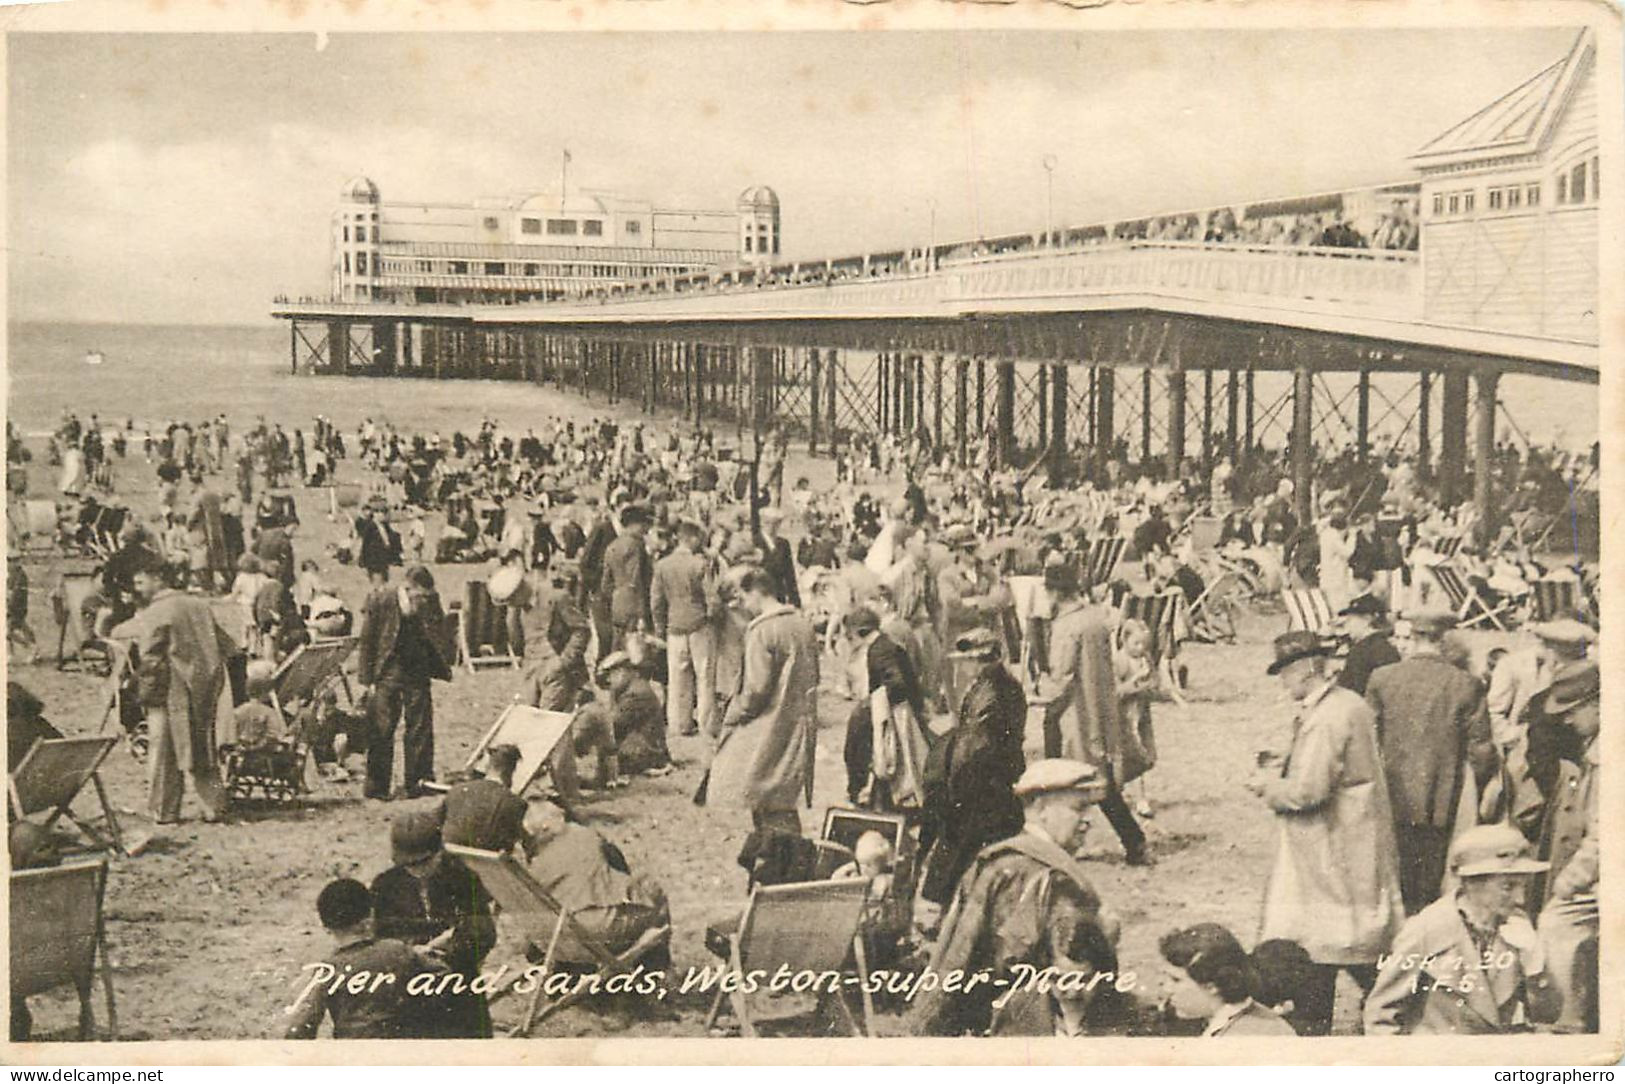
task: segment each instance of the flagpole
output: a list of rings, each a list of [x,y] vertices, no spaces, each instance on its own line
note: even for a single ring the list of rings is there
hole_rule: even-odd
[[[561,194],[560,213],[564,213],[566,202],[568,165],[570,160],[570,155],[567,148],[562,151],[561,166]]]

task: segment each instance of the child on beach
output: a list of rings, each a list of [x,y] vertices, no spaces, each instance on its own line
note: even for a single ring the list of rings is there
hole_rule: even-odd
[[[1135,812],[1142,818],[1154,817],[1144,775],[1155,763],[1156,753],[1151,711],[1151,701],[1156,682],[1150,655],[1150,633],[1145,623],[1137,619],[1127,619],[1119,630],[1119,645],[1114,654],[1114,667],[1121,714],[1127,729],[1126,739],[1133,747],[1125,758],[1137,771],[1125,767],[1125,780],[1138,776],[1137,798]]]

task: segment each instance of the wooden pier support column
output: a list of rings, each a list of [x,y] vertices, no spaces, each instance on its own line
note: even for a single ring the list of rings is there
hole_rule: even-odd
[[[889,399],[887,384],[888,372],[888,360],[885,352],[881,352],[876,355],[877,377],[877,435],[884,435],[888,430],[887,420]]]
[[[418,326],[410,322],[403,322],[400,326],[401,333],[400,340],[400,363],[403,369],[410,371],[417,367],[417,351],[415,341]]]
[[[818,347],[807,348],[808,395],[809,406],[808,411],[809,427],[808,450],[810,456],[816,456],[820,437],[821,422],[820,415],[821,365],[821,353]]]
[[[956,453],[956,462],[962,469],[968,465],[968,451],[969,365],[969,360],[961,356],[954,359],[956,387],[954,434]]]
[[[1312,508],[1311,489],[1313,476],[1313,373],[1307,366],[1294,369],[1293,422],[1290,446],[1290,455],[1294,485],[1295,511],[1300,525],[1310,522]]]
[[[986,363],[984,359],[978,358],[976,362],[976,408],[977,432],[979,436],[985,435],[987,431],[986,416]]]
[[[1212,474],[1214,463],[1213,416],[1213,370],[1206,367],[1203,371],[1203,391],[1200,452],[1201,460],[1201,476],[1206,487]]]
[[[1371,386],[1370,371],[1363,369],[1358,373],[1356,427],[1356,451],[1357,461],[1362,464],[1368,461],[1370,449],[1370,406]]]
[[[1088,368],[1088,377],[1086,395],[1086,411],[1085,428],[1086,442],[1092,450],[1098,443],[1098,415],[1097,410],[1099,375],[1099,366],[1091,364]]]
[[[1048,395],[1050,367],[1041,363],[1038,367],[1036,378],[1036,399],[1038,430],[1037,449],[1040,455],[1047,454],[1049,447],[1049,399]]]
[[[916,431],[927,427],[926,392],[926,372],[924,354],[914,356],[914,377],[915,403],[914,418]]]
[[[933,359],[933,427],[935,451],[940,456],[944,446],[944,392],[943,388],[944,370],[944,356],[938,352]]]
[[[1054,488],[1066,483],[1068,472],[1068,376],[1066,362],[1054,364],[1051,372],[1050,387],[1052,402],[1050,413],[1050,446],[1049,481]]]
[[[1153,373],[1149,366],[1141,371],[1141,406],[1140,463],[1142,467],[1151,460],[1152,414],[1152,395]]]
[[[1440,459],[1440,478],[1442,495],[1447,506],[1457,503],[1464,498],[1464,485],[1469,383],[1467,373],[1458,371],[1444,373],[1441,412]]]
[[[1491,369],[1477,373],[1476,384],[1477,402],[1476,407],[1474,461],[1474,503],[1477,514],[1476,523],[1476,535],[1479,545],[1486,546],[1494,537],[1499,525],[1494,489],[1495,427],[1498,412],[1497,397],[1499,373]]]
[[[1432,374],[1425,370],[1418,374],[1417,438],[1418,442],[1418,454],[1416,468],[1418,477],[1424,481],[1431,480],[1432,474],[1431,409],[1432,387]]]
[[[827,385],[826,392],[827,416],[827,429],[832,449],[837,448],[839,444],[838,403],[838,375],[842,364],[838,350],[830,347],[826,353],[825,378]]]
[[[330,368],[341,374],[347,374],[349,370],[350,353],[349,336],[349,326],[347,322],[334,320],[328,323],[328,348]]]
[[[1245,400],[1245,422],[1243,455],[1250,456],[1255,446],[1255,371],[1249,368],[1245,374],[1244,388]]]
[[[1011,464],[1015,448],[1014,432],[1015,412],[1015,366],[1013,361],[1001,360],[997,362],[996,377],[996,428],[995,445],[1000,469],[1006,469]]]
[[[1097,367],[1094,410],[1094,429],[1096,445],[1111,450],[1115,443],[1114,391],[1115,381],[1115,370],[1110,367]]]
[[[290,318],[289,322],[290,336],[290,374],[295,376],[298,372],[298,321]]]
[[[393,373],[396,366],[397,349],[396,342],[397,332],[399,325],[391,322],[372,322],[371,327],[371,339],[373,367],[381,373]]]
[[[1168,372],[1168,440],[1167,445],[1168,477],[1173,480],[1179,477],[1186,454],[1187,386],[1186,374],[1177,353],[1174,353],[1174,367]]]
[[[1238,370],[1232,368],[1228,373],[1226,412],[1226,428],[1225,455],[1234,464],[1237,455],[1239,438],[1238,426],[1239,422],[1240,375]]]

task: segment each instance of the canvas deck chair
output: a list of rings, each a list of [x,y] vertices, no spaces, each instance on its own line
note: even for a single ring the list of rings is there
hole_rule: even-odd
[[[1146,625],[1150,635],[1149,655],[1153,670],[1167,693],[1177,701],[1181,698],[1184,684],[1174,660],[1178,653],[1179,645],[1188,633],[1187,602],[1183,590],[1175,588],[1152,595],[1127,594],[1121,602],[1119,628],[1123,620],[1138,619]]]
[[[1533,581],[1531,585],[1535,621],[1551,621],[1559,611],[1579,609],[1581,604],[1581,584],[1579,580],[1545,577]]]
[[[96,1038],[92,999],[97,955],[101,957],[109,1039],[117,1039],[117,1020],[112,979],[106,952],[103,905],[109,863],[105,857],[79,859],[54,867],[16,871],[10,874],[9,890],[10,972],[10,995],[14,1001],[72,983],[77,989],[80,1005],[78,1038],[82,1041]]]
[[[1320,633],[1326,632],[1334,622],[1336,616],[1324,592],[1318,588],[1295,589],[1289,588],[1280,592],[1288,619],[1288,631],[1306,631]]]
[[[903,813],[887,813],[847,807],[832,807],[827,810],[819,840],[818,875],[827,879],[838,869],[853,860],[858,838],[873,830],[886,839],[891,846],[895,861],[894,873],[899,882],[911,876],[914,856],[914,837],[909,831],[908,819]]]
[[[119,740],[114,735],[38,740],[8,778],[10,807],[14,818],[19,820],[43,814],[42,827],[48,829],[65,816],[95,847],[123,852],[123,843],[117,818],[96,771]],[[73,814],[72,803],[87,784],[92,785],[102,810],[101,828]]]
[[[534,975],[535,991],[520,1022],[510,1030],[509,1037],[526,1037],[538,1024],[592,993],[590,983],[579,984],[569,993],[544,1005],[546,977],[554,972],[562,960],[576,966],[585,962],[592,974],[603,980],[636,967],[638,962],[658,947],[670,942],[671,928],[667,925],[647,930],[629,947],[618,953],[586,928],[511,855],[447,844],[444,850],[459,859],[475,874],[506,917],[513,919],[529,942],[544,949],[539,975]]]
[[[248,799],[257,790],[269,801],[290,802],[308,791],[306,772],[311,743],[296,727],[288,705],[308,703],[331,685],[344,681],[340,668],[358,641],[354,636],[300,645],[271,676],[270,701],[284,725],[289,738],[250,747],[224,743],[220,749],[225,788],[233,799]]]
[[[1465,540],[1466,535],[1457,535],[1438,539],[1434,547],[1435,551],[1442,560],[1453,560],[1458,554]]]
[[[1128,540],[1122,537],[1096,539],[1093,543],[1082,570],[1086,577],[1086,583],[1090,585],[1101,585],[1110,583],[1120,562]]]
[[[521,796],[531,783],[546,769],[557,746],[568,734],[575,715],[568,712],[549,711],[524,705],[513,704],[506,707],[492,726],[481,738],[464,765],[464,771],[482,770],[489,747],[501,744],[513,744],[519,749],[520,755],[513,777],[512,792]],[[443,791],[449,789],[448,784],[428,783],[430,789]]]
[[[59,535],[59,514],[55,502],[50,500],[29,499],[22,502],[22,514],[17,525],[25,552],[48,551],[61,548],[61,539]]]
[[[1510,615],[1514,605],[1509,601],[1494,606],[1479,595],[1458,570],[1448,565],[1437,565],[1430,570],[1448,599],[1450,608],[1455,612],[1460,627],[1467,628],[1487,624],[1500,631],[1508,631],[1508,626],[1502,617]]]
[[[845,983],[828,995],[855,1036],[872,1034],[873,1000],[868,991],[866,953],[859,930],[868,891],[868,882],[860,878],[755,887],[736,930],[727,936],[728,965],[737,975],[758,968],[771,975],[783,965],[793,974],[805,972],[817,975],[846,975],[849,954],[855,954],[864,1020],[860,1026],[841,992]],[[720,984],[704,1022],[708,1032],[717,1021],[726,999],[747,1039],[757,1035],[748,993]]]
[[[506,666],[517,669],[522,661],[510,644],[506,607],[495,604],[491,599],[485,580],[473,580],[465,584],[460,606],[457,610],[458,648],[463,665],[473,674],[481,666]]]

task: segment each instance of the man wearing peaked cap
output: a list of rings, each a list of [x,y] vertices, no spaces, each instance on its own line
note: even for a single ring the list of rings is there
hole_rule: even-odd
[[[1446,659],[1441,644],[1445,633],[1455,626],[1455,616],[1448,611],[1430,610],[1409,614],[1414,648],[1408,658],[1375,671],[1367,682],[1366,699],[1375,716],[1392,804],[1406,914],[1414,914],[1438,897],[1446,868],[1446,858],[1466,780],[1464,765],[1470,765],[1480,792],[1496,770],[1497,760],[1482,683]]]
[[[1313,962],[1312,979],[1295,1001],[1307,1035],[1330,1033],[1338,970],[1347,970],[1362,987],[1369,987],[1374,966],[1403,920],[1389,800],[1371,710],[1359,696],[1334,684],[1325,672],[1329,647],[1312,632],[1294,631],[1275,638],[1270,668],[1298,706],[1290,748],[1279,769],[1264,771],[1250,786],[1276,815],[1279,831],[1277,852],[1266,892],[1260,941],[1279,939],[1300,943]]]
[[[931,960],[936,972],[988,970],[995,977],[990,989],[960,992],[929,991],[910,1010],[909,1027],[914,1034],[1081,1035],[1105,1032],[1120,1004],[1115,993],[1117,920],[1107,912],[1074,853],[1083,846],[1089,807],[1106,797],[1107,785],[1099,769],[1079,761],[1051,757],[1028,766],[1014,788],[1023,806],[1023,830],[982,850],[958,886]],[[1078,974],[1086,980],[1101,972],[1104,978],[1088,1004],[1053,992],[1011,988],[1017,964]]]
[[[1435,901],[1407,920],[1386,957],[1364,1009],[1365,1034],[1492,1034],[1524,1030],[1530,1023],[1549,1024],[1557,1019],[1564,999],[1549,972],[1542,940],[1520,906],[1530,877],[1547,869],[1547,863],[1533,859],[1522,833],[1507,825],[1482,825],[1463,832],[1450,847],[1449,865],[1460,884],[1453,893]]]

